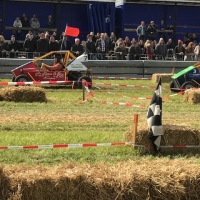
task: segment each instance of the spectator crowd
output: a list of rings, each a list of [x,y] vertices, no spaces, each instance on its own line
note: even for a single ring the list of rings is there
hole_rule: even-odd
[[[40,56],[51,51],[68,50],[72,52],[76,57],[84,53],[84,52],[88,54],[88,59],[106,59],[129,60],[139,60],[143,59],[154,60],[198,60],[200,44],[199,45],[197,36],[194,34],[185,33],[184,40],[173,41],[173,26],[171,25],[166,27],[163,19],[157,27],[152,20],[148,26],[146,26],[143,20],[136,30],[138,38],[134,38],[130,39],[127,35],[125,38],[117,38],[114,32],[111,33],[109,37],[107,33],[96,33],[90,32],[87,36],[86,40],[80,41],[80,38],[75,38],[73,43],[70,42],[64,31],[59,37],[56,32],[50,33],[48,31],[44,32],[37,32],[40,25],[38,18],[34,15],[29,21],[24,13],[21,18],[17,17],[13,24],[14,27],[32,27],[34,31],[27,31],[23,30],[22,32],[19,30],[15,31],[11,37],[9,43],[5,40],[3,35],[0,35],[0,57],[8,57],[13,58],[18,56],[20,52],[26,52],[26,58],[32,58],[39,55]],[[47,20],[46,27],[47,29],[53,27],[52,15],[49,15]],[[20,37],[24,37],[23,46],[21,48],[17,39]],[[155,39],[158,38],[158,41]]]

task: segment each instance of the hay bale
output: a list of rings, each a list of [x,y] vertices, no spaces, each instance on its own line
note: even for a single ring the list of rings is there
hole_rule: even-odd
[[[162,82],[167,82],[168,84],[171,80],[171,78],[173,74],[171,73],[166,73],[158,74],[160,73],[156,73],[152,75],[152,81],[156,83],[158,83],[160,76],[162,78]]]
[[[200,103],[200,90],[186,90],[184,94],[184,102],[188,102],[194,104]]]
[[[0,95],[4,101],[25,102],[46,102],[47,100],[45,92],[45,90],[39,87],[21,86],[18,87],[8,87],[4,88],[0,91]]]
[[[111,200],[116,199],[125,200],[134,199],[138,200],[151,199],[159,200],[158,199],[168,200],[181,199],[199,199],[200,193],[200,183],[199,179],[200,175],[200,169],[198,164],[189,159],[177,159],[171,160],[168,158],[156,159],[152,160],[142,158],[142,159],[135,161],[121,162],[111,166],[99,163],[94,165],[86,164],[64,164],[60,166],[49,167],[33,166],[4,166],[3,172],[5,177],[9,180],[10,185],[5,185],[2,189],[10,192],[9,198],[5,198],[3,192],[1,195],[1,199],[40,200],[51,199],[68,200]]]
[[[181,126],[173,125],[165,124],[167,125],[163,125],[164,133],[163,137],[162,135],[161,144],[162,146],[173,145],[192,145],[197,146],[195,145],[200,145],[200,131],[197,130],[187,126]],[[136,136],[136,144],[143,145],[144,145],[148,147],[152,147],[151,142],[149,138],[149,133],[147,125],[146,127],[142,126],[144,127],[138,127],[138,132]],[[133,142],[133,126],[130,126],[125,134],[125,138],[127,142]],[[189,150],[188,148],[187,151]]]

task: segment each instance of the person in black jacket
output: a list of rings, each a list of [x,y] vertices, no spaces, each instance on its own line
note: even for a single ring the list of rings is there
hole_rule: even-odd
[[[75,44],[72,45],[71,51],[73,54],[73,55],[77,57],[81,55],[82,53],[83,55],[83,47],[80,43],[80,39],[78,38],[75,39]]]
[[[87,35],[86,48],[86,52],[88,55],[88,60],[92,60],[95,59],[96,48],[95,44],[92,39],[93,37],[93,36],[89,34]]]
[[[154,21],[151,21],[147,29],[147,33],[148,37],[149,40],[154,41],[156,36],[156,27],[154,23]]]
[[[59,45],[57,41],[55,39],[54,35],[52,35],[50,36],[49,45],[49,52],[52,51],[58,51],[59,49]]]
[[[67,34],[66,36],[63,32],[63,37],[59,42],[59,43],[60,50],[69,50],[70,51],[71,50],[71,46],[72,46],[70,41],[68,39]]]
[[[29,33],[28,37],[29,38],[25,40],[23,47],[26,52],[28,52],[27,55],[28,58],[33,58],[33,52],[37,51],[36,50],[36,42],[32,33]]]
[[[43,33],[40,34],[40,39],[37,40],[37,52],[41,53],[40,54],[40,56],[44,55],[45,53],[49,52],[49,43],[47,39],[45,39],[45,34]]]
[[[16,54],[17,57],[19,50],[19,43],[15,40],[15,36],[13,34],[11,37],[11,40],[8,44],[8,49],[10,54],[10,58],[14,58]]]

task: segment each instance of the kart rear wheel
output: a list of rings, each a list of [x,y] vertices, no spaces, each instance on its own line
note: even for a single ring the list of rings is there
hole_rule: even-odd
[[[30,80],[30,78],[28,76],[24,75],[20,75],[15,78],[15,82],[29,82]]]
[[[177,88],[176,90],[175,85],[173,81],[171,81],[170,84],[170,90],[173,92],[177,92]]]
[[[188,81],[184,83],[183,84],[181,88],[186,89],[197,88],[197,87],[196,83],[195,83],[191,81]]]
[[[77,84],[79,89],[82,89],[82,81],[83,79],[87,81],[89,84],[88,83],[88,88],[91,88],[92,86],[92,81],[90,77],[86,76],[83,76],[78,79],[78,83]]]
[[[12,77],[12,82],[15,82],[15,76]]]

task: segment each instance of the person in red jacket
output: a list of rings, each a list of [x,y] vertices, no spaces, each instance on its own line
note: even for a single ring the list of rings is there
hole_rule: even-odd
[[[51,66],[44,63],[42,63],[42,65],[41,69],[45,70],[54,71],[58,71],[62,70],[64,65],[61,60],[61,58],[62,60],[61,55],[57,54],[59,55],[55,55],[54,58],[54,65]]]

